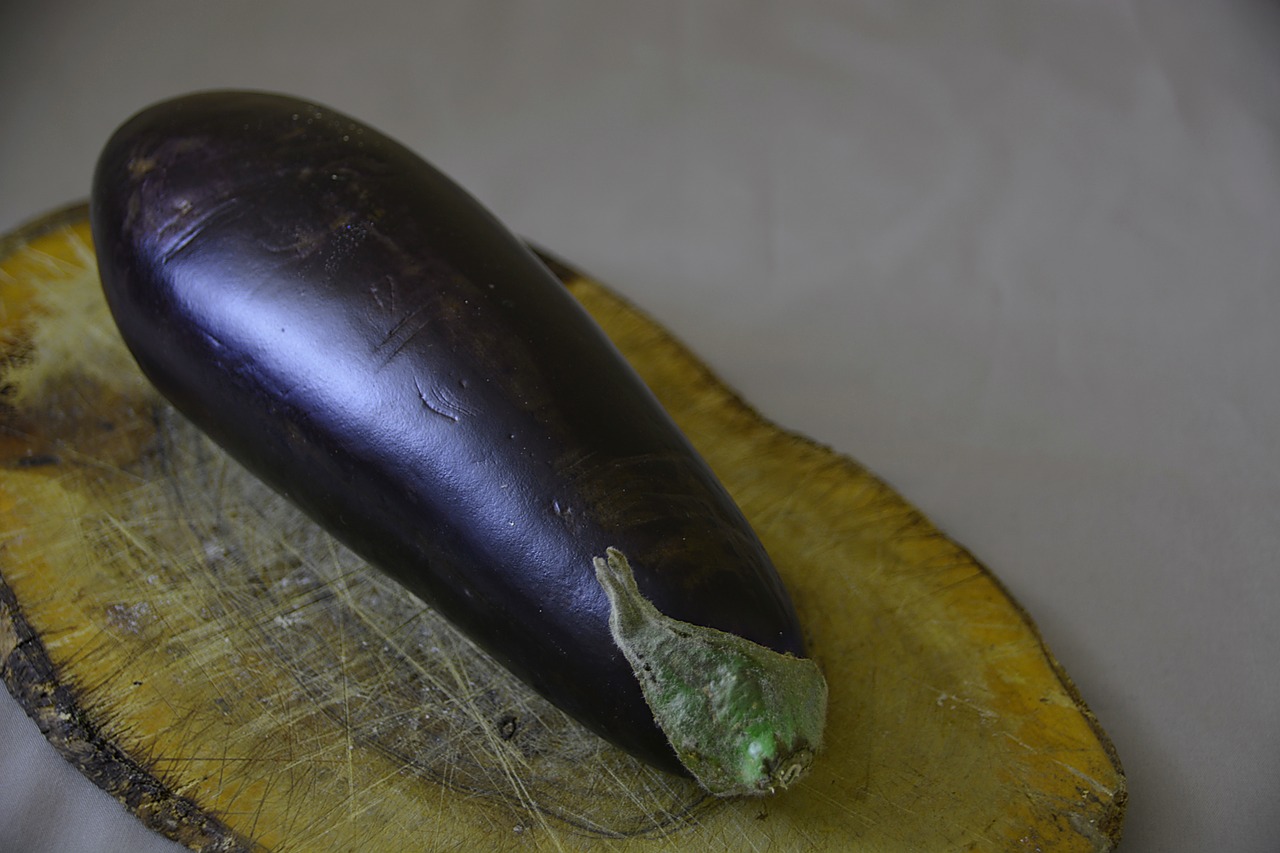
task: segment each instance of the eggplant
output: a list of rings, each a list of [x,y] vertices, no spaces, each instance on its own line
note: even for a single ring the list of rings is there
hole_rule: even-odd
[[[106,142],[92,181],[91,222],[104,292],[118,329],[146,377],[176,408],[243,464],[360,555],[442,613],[498,661],[584,725],[654,766],[694,777],[715,794],[761,793],[784,787],[806,769],[822,738],[827,686],[806,652],[793,605],[760,541],[721,484],[603,332],[532,252],[464,190],[407,148],[349,117],[314,103],[262,92],[205,92],[161,102],[132,117]]]

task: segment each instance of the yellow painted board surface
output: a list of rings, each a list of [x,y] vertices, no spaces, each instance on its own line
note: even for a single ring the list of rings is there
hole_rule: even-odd
[[[853,461],[763,420],[655,324],[599,285],[559,263],[553,269],[623,351],[734,495],[780,568],[831,690],[827,745],[807,780],[775,799],[722,801],[707,797],[692,783],[646,767],[588,733],[485,657],[422,603],[364,564],[220,451],[163,402],[138,372],[112,324],[98,285],[85,209],[77,206],[30,225],[0,243],[0,676],[58,749],[155,829],[195,848],[297,850],[588,849],[1109,851],[1120,837],[1127,788],[1115,751],[1024,613],[988,572],[892,490]]]

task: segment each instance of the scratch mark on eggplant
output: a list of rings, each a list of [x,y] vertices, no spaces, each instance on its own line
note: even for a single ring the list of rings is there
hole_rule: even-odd
[[[402,334],[406,328],[428,310],[429,305],[423,304],[403,316],[387,333],[375,349],[374,353],[381,351],[394,344],[390,350],[383,358],[382,365],[386,366],[416,337],[425,331],[429,325],[428,321],[424,319],[417,323],[407,334]]]
[[[167,264],[186,249],[189,244],[213,221],[223,218],[237,202],[235,198],[227,198],[218,203],[184,227],[178,227],[178,223],[186,216],[191,208],[190,204],[180,210],[176,216],[160,230],[167,231],[173,226],[177,231],[171,242],[161,253],[160,259],[162,264]]]
[[[428,398],[428,394],[424,391],[419,380],[415,378],[414,383],[417,394],[424,406],[430,411],[455,423],[459,423],[459,418],[447,412],[433,404]]]

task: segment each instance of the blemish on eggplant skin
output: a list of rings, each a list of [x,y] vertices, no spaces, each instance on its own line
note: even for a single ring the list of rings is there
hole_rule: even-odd
[[[574,522],[574,512],[572,507],[567,504],[563,504],[557,499],[553,499],[551,508],[554,514],[559,517],[566,526],[572,526]]]
[[[136,179],[145,175],[154,169],[156,165],[156,161],[154,157],[138,156],[130,159],[128,166],[130,177]]]

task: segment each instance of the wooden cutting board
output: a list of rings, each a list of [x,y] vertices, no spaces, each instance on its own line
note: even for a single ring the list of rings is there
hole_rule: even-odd
[[[0,675],[60,753],[157,831],[197,849],[347,850],[526,849],[1020,850],[1109,851],[1120,837],[1127,788],[1114,749],[1025,614],[991,574],[888,487],[851,460],[763,420],[653,321],[563,263],[549,264],[633,363],[738,500],[779,566],[831,688],[828,744],[809,778],[776,799],[717,801],[686,781],[643,766],[590,734],[497,667],[423,604],[372,570],[234,463],[164,403],[138,372],[113,327],[98,285],[85,208],[80,205],[37,221],[0,241]]]

